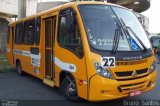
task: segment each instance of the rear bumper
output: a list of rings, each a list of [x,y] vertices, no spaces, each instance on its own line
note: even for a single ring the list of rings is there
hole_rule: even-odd
[[[130,92],[137,90],[140,90],[141,92],[145,92],[153,89],[155,85],[156,79],[157,70],[154,71],[154,72],[145,77],[132,80],[123,81],[119,81],[106,78],[104,78],[98,75],[93,76],[90,81],[89,94],[89,101],[101,101],[117,99],[127,97],[129,96]],[[151,82],[150,86],[147,86],[150,81],[152,81]],[[142,82],[144,83],[141,83]]]

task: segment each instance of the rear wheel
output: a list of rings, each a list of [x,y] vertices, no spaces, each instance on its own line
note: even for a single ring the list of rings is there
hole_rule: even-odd
[[[78,95],[76,83],[73,77],[69,76],[66,76],[62,82],[61,86],[61,90],[63,94],[68,100],[73,101],[77,101],[77,102],[81,100],[82,99],[78,97]]]
[[[22,64],[18,61],[16,65],[16,68],[17,72],[20,76],[24,76],[25,74],[22,70],[21,65]]]

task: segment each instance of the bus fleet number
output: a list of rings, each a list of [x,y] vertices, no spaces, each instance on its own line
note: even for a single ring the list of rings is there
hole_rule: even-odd
[[[115,67],[115,57],[103,57],[102,60],[102,66],[105,67]]]

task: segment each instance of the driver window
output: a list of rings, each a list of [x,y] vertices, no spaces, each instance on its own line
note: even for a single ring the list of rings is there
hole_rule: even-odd
[[[59,27],[58,42],[60,46],[65,48],[69,50],[75,54],[79,56],[78,57],[82,58],[83,56],[83,52],[82,43],[79,27],[76,19],[76,15],[71,13],[73,11],[70,7],[69,9],[64,10],[60,12],[59,21]]]

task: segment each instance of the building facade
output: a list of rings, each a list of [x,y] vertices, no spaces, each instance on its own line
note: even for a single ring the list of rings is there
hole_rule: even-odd
[[[19,19],[32,15],[36,13],[37,9],[37,5],[38,1],[36,0],[18,0],[18,19]]]
[[[18,1],[16,0],[0,0],[0,52],[3,51],[7,50],[6,49],[6,39],[8,23],[12,21],[10,18],[12,18],[17,17],[18,13]]]
[[[148,31],[149,29],[149,21],[148,17],[145,16],[139,13],[137,13],[135,12],[136,15],[143,27],[145,31]]]
[[[61,5],[67,3],[67,1],[63,0],[65,1],[58,1],[44,2],[38,2],[37,7],[37,13],[40,12],[47,10],[56,6]]]

